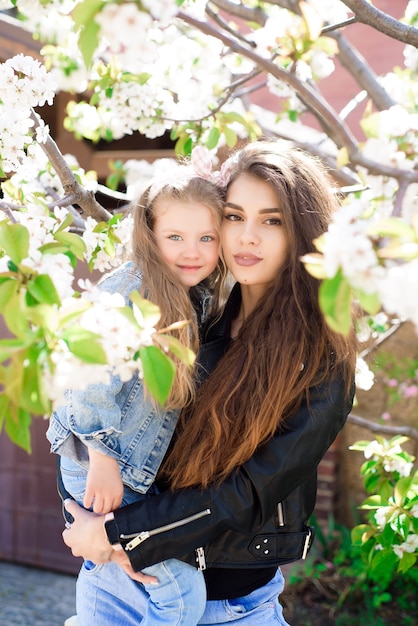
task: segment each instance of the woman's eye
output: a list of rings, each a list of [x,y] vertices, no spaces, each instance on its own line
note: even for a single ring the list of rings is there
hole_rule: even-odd
[[[269,218],[265,220],[265,223],[268,225],[276,225],[281,226],[283,223],[282,219],[274,217],[275,218]]]
[[[224,219],[230,221],[238,221],[242,218],[240,216],[236,214],[230,213],[231,214],[226,214],[224,215]]]

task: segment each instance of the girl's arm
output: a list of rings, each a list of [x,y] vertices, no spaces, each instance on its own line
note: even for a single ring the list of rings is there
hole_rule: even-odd
[[[85,494],[83,503],[85,508],[93,507],[93,512],[105,514],[117,508],[121,505],[123,496],[123,485],[118,464],[116,459],[95,450],[89,448],[89,467],[87,477]]]

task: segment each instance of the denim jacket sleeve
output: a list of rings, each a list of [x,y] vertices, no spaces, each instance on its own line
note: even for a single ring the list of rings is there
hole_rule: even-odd
[[[277,502],[284,500],[315,471],[321,459],[343,426],[352,407],[352,394],[347,399],[344,380],[327,381],[312,390],[309,407],[305,402],[289,422],[286,429],[278,433],[257,451],[250,459],[219,486],[203,490],[192,488],[173,493],[166,492],[115,511],[116,529],[135,570],[140,570],[149,565],[170,558],[181,558],[201,546],[205,545],[229,530],[245,533],[257,533],[272,516]]]

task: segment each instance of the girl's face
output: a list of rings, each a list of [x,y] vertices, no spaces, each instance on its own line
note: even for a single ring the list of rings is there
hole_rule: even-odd
[[[213,212],[204,204],[192,201],[182,201],[170,198],[162,198],[156,200],[154,204],[154,214],[155,218],[153,232],[159,249],[163,258],[178,277],[184,286],[188,288],[196,285],[211,274],[216,267],[219,257],[220,239]]]
[[[228,187],[221,236],[222,247],[226,265],[234,277],[240,284],[256,287],[261,295],[266,292],[275,280],[280,269],[286,260],[288,252],[288,239],[282,224],[282,214],[277,196],[271,184],[247,174],[243,174]]]

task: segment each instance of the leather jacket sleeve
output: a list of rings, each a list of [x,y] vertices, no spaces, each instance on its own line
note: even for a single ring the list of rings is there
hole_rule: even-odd
[[[309,407],[305,402],[281,431],[264,445],[243,465],[219,486],[201,490],[197,488],[186,489],[174,493],[167,491],[115,511],[116,531],[134,569],[138,571],[145,567],[169,558],[181,558],[197,548],[206,544],[228,530],[256,534],[272,516],[277,503],[285,498],[315,472],[320,461],[344,424],[351,409],[354,392],[347,399],[344,381],[336,379],[311,389]]]

